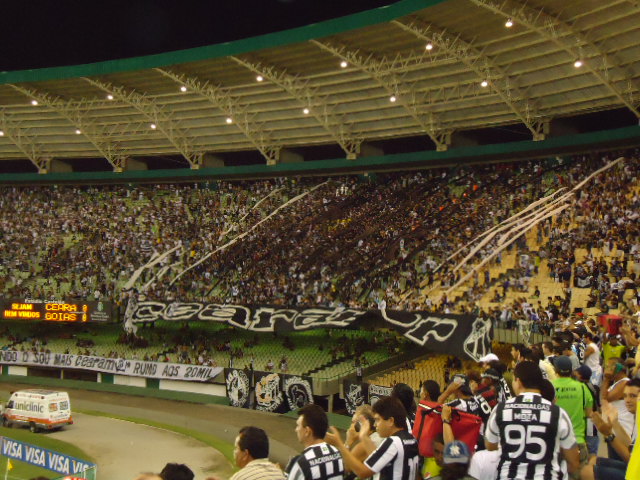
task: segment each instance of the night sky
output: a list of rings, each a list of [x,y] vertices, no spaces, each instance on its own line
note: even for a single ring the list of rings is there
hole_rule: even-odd
[[[86,63],[151,54],[224,42],[292,28],[394,3],[399,0],[212,0],[192,1],[140,0],[118,1],[73,0],[29,0],[7,1],[0,6],[0,71],[6,71]]]

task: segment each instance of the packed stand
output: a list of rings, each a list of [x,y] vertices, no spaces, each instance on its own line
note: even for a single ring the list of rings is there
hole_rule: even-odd
[[[463,303],[447,298],[433,304],[411,293],[425,285],[452,286],[466,271],[451,272],[456,260],[445,261],[448,256],[481,233],[545,195],[574,184],[615,156],[577,157],[564,163],[544,161],[335,178],[323,181],[312,178],[292,178],[245,182],[215,182],[193,185],[3,188],[0,214],[4,295],[10,297],[103,299],[122,304],[128,298],[122,287],[130,286],[152,299],[202,300],[222,303],[347,306],[366,308],[430,309],[436,311],[469,311],[486,289],[476,283]],[[594,193],[617,192],[610,208],[632,208],[623,204],[627,185],[606,175]],[[495,242],[487,245],[478,255],[480,260],[495,248]],[[135,270],[158,258],[131,283]],[[626,166],[629,175],[635,175],[638,166]],[[555,254],[557,246],[554,242],[546,249]],[[614,239],[621,229],[608,232]],[[635,232],[627,230],[630,242]]]

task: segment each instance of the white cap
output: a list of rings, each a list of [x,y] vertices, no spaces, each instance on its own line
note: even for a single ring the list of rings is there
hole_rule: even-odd
[[[490,353],[481,358],[479,360],[480,363],[487,363],[493,361],[499,361],[499,359],[497,355],[493,353]]]

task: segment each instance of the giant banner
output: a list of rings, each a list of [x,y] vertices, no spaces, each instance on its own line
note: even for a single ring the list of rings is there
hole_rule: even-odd
[[[118,359],[69,354],[23,352],[19,351],[6,350],[0,352],[0,364],[33,366],[38,367],[71,368],[114,374],[172,380],[199,381],[207,381],[218,375],[223,369],[219,367],[213,367],[124,359]]]
[[[185,303],[178,302],[138,301],[133,300],[127,308],[125,323],[131,324],[161,320],[185,322],[192,321],[208,321],[225,323],[235,327],[258,332],[289,331],[300,331],[318,328],[337,328],[355,326],[361,323],[382,320],[389,326],[400,332],[411,341],[425,347],[434,352],[445,353],[477,361],[491,351],[492,327],[490,320],[470,315],[438,315],[427,312],[417,312],[382,310],[360,310],[341,308],[284,308],[269,306],[224,305],[220,304],[193,302]]]

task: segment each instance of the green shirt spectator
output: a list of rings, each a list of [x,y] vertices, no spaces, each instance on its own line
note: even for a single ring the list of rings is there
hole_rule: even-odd
[[[556,391],[556,404],[567,412],[571,420],[575,435],[580,451],[581,462],[586,462],[588,458],[588,454],[586,446],[586,423],[591,414],[593,406],[593,398],[587,387],[583,383],[571,378],[572,368],[571,360],[566,356],[560,356],[555,359],[554,364],[559,377],[552,382]]]

